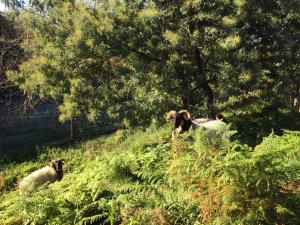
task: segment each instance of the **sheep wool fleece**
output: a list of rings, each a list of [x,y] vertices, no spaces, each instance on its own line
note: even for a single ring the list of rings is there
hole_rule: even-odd
[[[46,166],[32,173],[26,177],[22,180],[19,186],[20,189],[25,191],[27,188],[27,190],[41,185],[47,182],[54,182],[56,179],[57,174],[53,167],[49,167],[51,166]]]

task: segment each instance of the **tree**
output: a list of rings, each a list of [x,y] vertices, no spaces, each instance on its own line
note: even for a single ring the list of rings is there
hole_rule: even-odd
[[[261,107],[273,104],[282,104],[287,107],[290,103],[290,96],[298,96],[291,93],[291,85],[296,87],[299,82],[299,62],[299,47],[299,37],[299,29],[297,25],[299,22],[296,11],[299,10],[299,4],[295,1],[279,1],[237,1],[238,5],[238,9],[236,15],[236,22],[234,29],[238,31],[241,41],[239,47],[231,55],[232,59],[229,66],[235,75],[231,80],[226,80],[230,85],[226,90],[229,94],[227,98],[235,97],[237,101],[230,99],[228,106],[235,106],[236,108],[255,102]],[[243,104],[236,104],[238,100]]]
[[[18,70],[19,66],[22,62],[24,60],[25,56],[24,52],[21,47],[20,44],[23,39],[23,35],[22,30],[18,25],[18,24],[11,20],[8,16],[4,14],[0,14],[0,104],[8,109],[7,107],[9,107],[13,101],[16,101],[24,97],[22,91],[14,84],[7,79],[5,72],[9,70]]]
[[[90,10],[83,3],[76,3],[62,2],[48,10],[47,15],[42,16],[30,13],[25,11],[20,15],[20,19],[32,38],[24,43],[25,48],[32,57],[22,64],[19,73],[10,73],[8,76],[24,90],[42,98],[51,98],[56,100],[60,105],[61,114],[60,118],[63,122],[86,114],[92,121],[96,116],[95,109],[99,110],[106,104],[105,100],[105,96],[111,96],[109,91],[110,73],[109,61],[110,55],[107,47],[103,41],[111,30],[111,24],[108,13],[99,8]]]
[[[257,102],[262,106],[279,102],[285,102],[292,83],[298,79],[296,70],[298,57],[296,32],[297,18],[291,3],[283,1],[267,1],[263,2],[234,0],[202,1],[190,0],[166,1],[112,1],[96,1],[92,4],[70,1],[35,1],[32,6],[33,12],[23,11],[19,18],[32,38],[24,43],[25,49],[32,57],[21,65],[20,73],[10,73],[9,77],[24,90],[41,97],[54,99],[60,104],[61,122],[85,116],[92,121],[96,120],[100,111],[106,111],[113,117],[122,119],[132,125],[150,123],[152,119],[162,119],[162,113],[171,108],[192,108],[206,107],[212,111],[214,107],[225,108]]]
[[[152,67],[148,70],[160,75],[161,82],[157,82],[158,88],[171,94],[171,96],[179,98],[182,103],[182,108],[186,108],[190,105],[203,105],[205,101],[207,105],[212,105],[215,100],[215,86],[218,82],[222,62],[227,60],[226,50],[223,46],[226,40],[233,39],[232,45],[238,44],[238,37],[232,37],[222,22],[222,18],[231,16],[234,8],[231,2],[225,1],[154,1],[144,3],[144,4],[137,9],[145,28],[148,33],[148,38],[144,44],[148,47],[147,50],[155,60]]]

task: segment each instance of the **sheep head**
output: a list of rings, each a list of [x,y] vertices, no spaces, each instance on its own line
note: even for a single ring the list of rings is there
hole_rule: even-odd
[[[189,111],[185,110],[181,110],[177,112],[175,111],[171,111],[167,114],[167,118],[169,119],[173,119],[174,123],[172,133],[172,139],[174,140],[177,135],[183,132],[188,131],[192,124],[191,118],[191,114]]]
[[[65,161],[64,159],[61,159],[57,160],[52,160],[50,164],[51,167],[56,171],[57,175],[57,180],[60,181],[63,177],[63,166]]]
[[[191,120],[191,113],[187,110],[182,110],[178,112],[178,113],[183,115],[185,120]]]

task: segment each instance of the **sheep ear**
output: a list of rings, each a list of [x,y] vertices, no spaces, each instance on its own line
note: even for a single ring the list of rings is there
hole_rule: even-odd
[[[64,159],[60,159],[59,161],[64,165],[66,160]]]

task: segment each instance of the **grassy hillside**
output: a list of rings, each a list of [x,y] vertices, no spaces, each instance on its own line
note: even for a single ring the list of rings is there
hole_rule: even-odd
[[[0,196],[0,224],[148,224],[288,224],[299,224],[300,195],[298,187],[300,176],[300,132],[287,132],[282,136],[269,136],[259,145],[253,148],[235,141],[230,141],[220,133],[202,132],[198,131],[183,135],[175,144],[170,141],[170,127],[151,127],[146,130],[120,130],[112,134],[85,141],[72,147],[57,148],[51,147],[38,150],[37,160],[5,167],[0,183],[4,189]],[[18,180],[36,169],[41,167],[54,158],[66,158],[65,175],[62,181],[40,187],[27,196],[20,196],[16,188]]]

